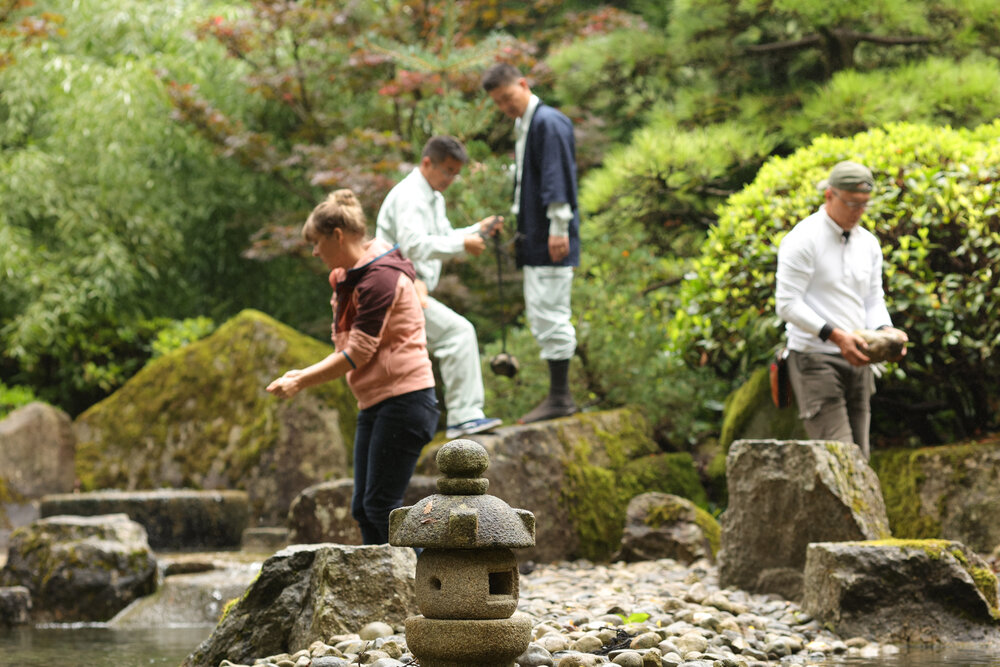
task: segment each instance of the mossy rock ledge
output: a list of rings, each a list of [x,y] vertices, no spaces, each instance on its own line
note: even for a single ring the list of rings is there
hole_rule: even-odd
[[[346,476],[353,433],[357,404],[344,381],[331,382],[303,392],[288,402],[273,397],[264,390],[268,383],[288,369],[305,367],[327,356],[334,348],[301,334],[258,311],[244,310],[210,336],[150,362],[115,393],[80,415],[74,424],[78,438],[76,466],[83,490],[149,490],[162,488],[233,489],[246,491],[251,503],[251,524],[283,525],[291,502],[302,489],[323,480]]]
[[[810,543],[806,557],[803,609],[827,627],[843,636],[859,635],[879,642],[931,644],[963,644],[1000,647],[1000,615],[997,608],[997,579],[986,562],[966,546],[957,541],[884,539],[875,541]]]
[[[1000,544],[1000,485],[997,480],[1000,469],[1000,436],[995,435],[988,440],[974,443],[912,449],[876,450],[873,454],[871,464],[879,478],[893,535],[902,538],[941,538],[960,541],[980,554],[989,554]]]
[[[545,562],[581,558],[605,562],[620,548],[629,500],[643,492],[656,491],[686,498],[704,509],[708,501],[689,453],[663,453],[652,439],[648,422],[638,410],[624,408],[601,412],[583,413],[561,419],[498,429],[495,433],[468,436],[486,449],[491,463],[482,476],[489,481],[488,492],[516,508],[530,510],[535,516],[536,546],[516,551],[518,559]],[[424,475],[438,475],[435,456],[443,442],[426,447],[416,470]]]

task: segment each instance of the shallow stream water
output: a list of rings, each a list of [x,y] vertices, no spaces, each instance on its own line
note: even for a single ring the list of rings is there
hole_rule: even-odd
[[[851,667],[1000,667],[1000,649],[986,650],[973,647],[951,648],[940,648],[904,647],[899,654],[874,658],[847,657],[827,660],[816,664],[826,667],[840,666]]]
[[[162,666],[177,667],[212,631],[213,627],[170,627],[136,630],[117,630],[99,625],[0,628],[0,665],[7,667],[52,667],[58,665],[73,665],[79,667],[139,667]]]
[[[212,627],[168,627],[146,630],[115,630],[99,625],[74,626],[26,627],[0,630],[0,665],[7,667],[51,667],[55,665],[73,665],[81,667],[138,667],[163,666],[176,667],[211,633]],[[827,667],[1000,667],[1000,650],[989,651],[972,647],[934,648],[904,647],[899,654],[874,658],[844,657],[809,664]]]

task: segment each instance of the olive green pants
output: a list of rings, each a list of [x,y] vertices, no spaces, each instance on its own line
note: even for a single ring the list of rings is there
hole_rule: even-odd
[[[870,457],[869,432],[871,414],[870,399],[875,389],[871,366],[853,366],[840,355],[790,351],[788,362],[789,366],[789,379],[807,435],[812,439],[852,442],[860,447],[866,459]]]

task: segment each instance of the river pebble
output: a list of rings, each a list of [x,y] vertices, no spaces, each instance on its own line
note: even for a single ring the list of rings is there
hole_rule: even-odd
[[[764,667],[786,665],[808,667],[835,655],[874,657],[899,652],[895,646],[874,644],[861,637],[842,638],[827,631],[796,604],[773,595],[756,595],[732,589],[719,590],[716,566],[704,560],[687,567],[669,559],[634,563],[595,564],[585,560],[536,566],[530,573],[520,575],[519,611],[533,618],[532,641],[517,663],[519,667],[570,667],[610,664],[632,667]],[[352,635],[337,635],[296,653],[257,658],[253,664],[286,667],[331,667],[356,664],[383,667],[417,664],[399,627],[372,622]],[[224,660],[219,667],[245,667]]]

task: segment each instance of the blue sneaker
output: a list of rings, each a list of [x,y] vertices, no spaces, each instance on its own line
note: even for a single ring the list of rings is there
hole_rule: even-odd
[[[483,432],[491,430],[501,425],[503,420],[496,418],[483,417],[483,418],[474,419],[455,425],[448,426],[446,430],[446,437],[449,439],[459,438],[465,435],[469,435]]]

